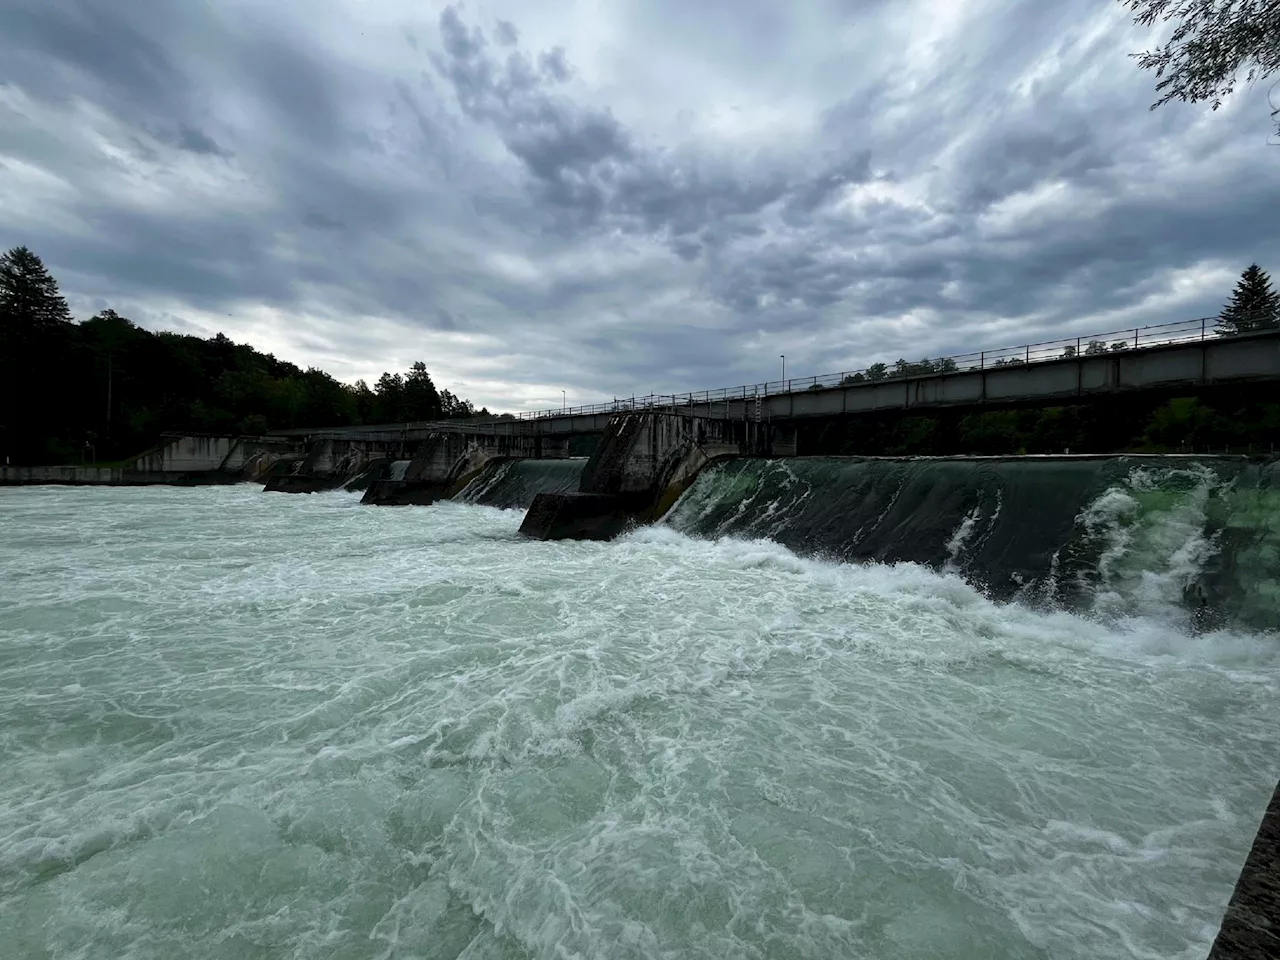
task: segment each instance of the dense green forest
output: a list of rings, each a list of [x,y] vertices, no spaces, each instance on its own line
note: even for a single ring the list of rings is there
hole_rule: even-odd
[[[167,431],[259,435],[269,430],[324,425],[338,426],[488,415],[447,390],[437,390],[423,362],[415,363],[406,373],[385,373],[371,388],[361,380],[352,387],[317,369],[304,369],[221,335],[209,338],[145,330],[109,309],[79,323],[73,321],[56,282],[36,255],[22,246],[0,255],[0,454],[13,464],[99,462],[119,460],[141,452]]]

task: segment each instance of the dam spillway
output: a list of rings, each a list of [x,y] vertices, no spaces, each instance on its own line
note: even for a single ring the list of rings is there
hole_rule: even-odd
[[[1062,605],[1108,613],[1183,609],[1201,618],[1235,617],[1262,629],[1280,626],[1280,461],[1237,457],[1102,456],[1094,457],[953,458],[853,458],[727,459],[710,465],[661,522],[693,536],[772,540],[799,552],[837,561],[890,563],[913,562],[961,575],[996,597],[1047,607]]]
[[[494,457],[468,473],[439,479],[415,479],[413,474],[418,465],[412,460],[389,461],[368,484],[361,502],[373,505],[425,505],[449,501],[507,509],[527,509],[539,494],[556,494],[576,489],[587,460],[583,458],[559,458],[547,459]]]
[[[586,462],[585,458],[537,460],[527,458],[498,461],[489,465],[452,498],[458,502],[504,509],[527,509],[539,493],[561,493],[577,489]]]

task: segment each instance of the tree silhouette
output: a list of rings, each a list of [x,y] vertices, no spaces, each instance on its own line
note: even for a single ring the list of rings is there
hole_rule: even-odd
[[[0,256],[0,321],[4,326],[6,339],[15,336],[22,339],[40,333],[46,333],[71,320],[70,312],[56,282],[39,257],[23,245],[11,249]]]
[[[23,464],[76,463],[91,443],[99,462],[131,457],[157,442],[164,431],[257,436],[274,430],[487,415],[464,399],[436,388],[422,360],[405,373],[385,373],[373,390],[362,381],[350,386],[317,369],[303,369],[220,334],[208,339],[141,328],[109,308],[80,323],[73,322],[56,282],[37,256],[23,246],[0,254],[0,463]]]
[[[1274,328],[1280,318],[1280,299],[1272,288],[1269,277],[1257,264],[1253,264],[1244,271],[1230,300],[1219,315],[1219,335],[1227,335]]]

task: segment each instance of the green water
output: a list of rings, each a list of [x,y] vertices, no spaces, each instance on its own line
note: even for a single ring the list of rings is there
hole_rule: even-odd
[[[192,489],[1,489],[0,505],[0,957],[25,958],[1057,958],[1204,958],[1279,771],[1280,646],[1275,635],[1242,627],[1189,633],[1158,611],[1102,616],[995,602],[954,574],[911,563],[826,564],[766,542],[647,529],[611,543],[522,541],[519,512],[453,503],[397,510],[359,507],[358,494],[264,495],[252,486]]]

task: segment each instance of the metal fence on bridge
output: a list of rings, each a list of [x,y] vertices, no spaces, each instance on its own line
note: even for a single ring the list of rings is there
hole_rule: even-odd
[[[1238,330],[1226,327],[1217,317],[1131,328],[912,362],[903,360],[894,365],[876,364],[861,369],[678,394],[654,394],[589,405],[518,413],[495,419],[539,419],[576,415],[587,415],[653,407],[685,406],[700,403],[745,399],[860,383],[953,372],[978,371],[990,368],[1050,361],[1206,340],[1276,327],[1276,320],[1270,317],[1259,318],[1250,329]]]
[[[669,409],[709,403],[750,400],[779,394],[950,373],[968,372],[1179,344],[1252,333],[1277,327],[1277,318],[1268,316],[1229,325],[1215,317],[1130,328],[918,361],[901,360],[892,365],[880,363],[856,370],[770,381],[702,391],[623,398],[609,402],[479,418],[370,426],[363,430],[384,437],[393,432],[419,431],[434,428],[482,428],[486,425],[654,409]],[[311,436],[354,437],[361,433],[361,428],[318,431]]]

